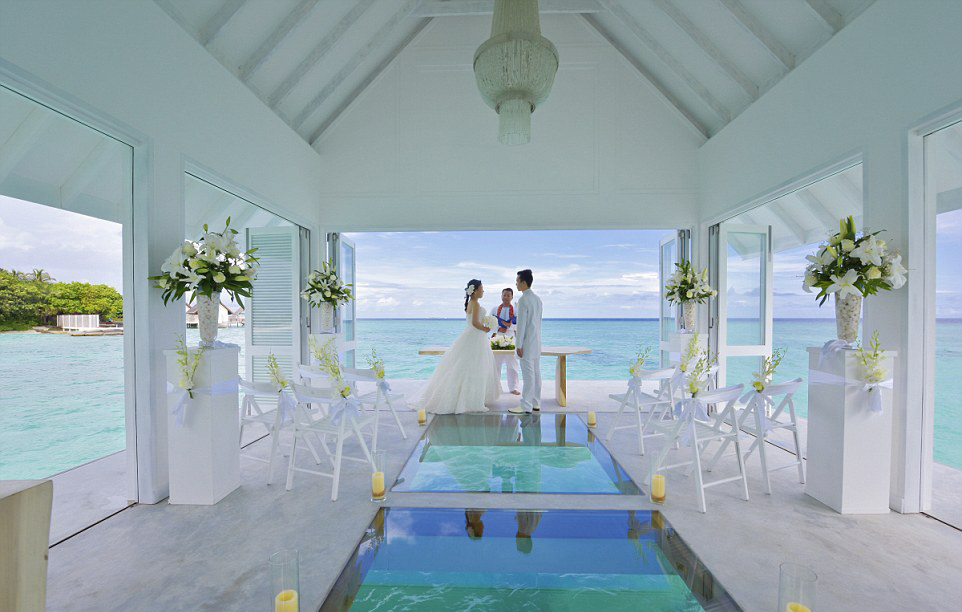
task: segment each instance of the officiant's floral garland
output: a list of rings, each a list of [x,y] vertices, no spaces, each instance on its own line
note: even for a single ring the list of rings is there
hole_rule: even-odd
[[[177,339],[176,350],[178,370],[179,374],[178,386],[182,389],[187,392],[190,399],[194,399],[193,390],[196,387],[194,379],[199,365],[207,347],[199,347],[192,352],[187,348],[185,337],[179,336]]]
[[[675,264],[676,270],[665,286],[665,298],[669,303],[680,304],[688,302],[703,303],[709,298],[717,295],[717,291],[711,288],[708,282],[708,269],[706,268],[699,274],[693,267],[689,259]]]
[[[753,373],[753,378],[752,387],[756,392],[761,393],[771,382],[777,369],[785,355],[785,349],[775,349],[770,356],[763,358],[762,367],[759,371]]]
[[[242,252],[235,238],[238,232],[230,227],[230,220],[228,216],[223,232],[210,232],[206,223],[203,227],[204,233],[198,241],[186,241],[174,250],[161,267],[162,274],[147,277],[155,283],[155,287],[163,290],[162,297],[165,304],[179,299],[190,291],[189,301],[193,301],[198,293],[208,297],[225,290],[232,300],[243,307],[242,297],[251,297],[252,282],[255,278],[259,260],[254,255],[256,248]]]
[[[325,303],[336,305],[344,304],[353,299],[352,290],[353,284],[344,284],[337,274],[333,262],[324,262],[321,270],[314,270],[307,276],[307,287],[301,294],[303,299],[309,302],[311,306],[318,307]]]
[[[650,346],[646,346],[641,352],[636,353],[636,360],[629,365],[629,373],[631,377],[637,377],[641,375],[645,365],[652,353],[652,349]]]
[[[840,220],[840,231],[821,244],[815,254],[805,257],[810,262],[806,269],[802,288],[809,293],[814,288],[820,289],[816,297],[821,307],[831,294],[837,294],[837,300],[850,296],[867,296],[876,294],[879,290],[891,290],[900,288],[905,284],[907,270],[901,265],[901,255],[895,250],[890,249],[885,241],[877,237],[881,231],[868,233],[856,231],[854,217]]]

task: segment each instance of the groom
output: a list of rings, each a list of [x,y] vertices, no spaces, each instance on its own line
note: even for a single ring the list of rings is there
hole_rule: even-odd
[[[541,382],[540,364],[541,344],[542,301],[530,288],[533,281],[532,270],[526,269],[517,272],[516,287],[523,294],[518,303],[515,347],[520,360],[523,382],[521,407],[510,407],[509,412],[528,412],[540,410]]]

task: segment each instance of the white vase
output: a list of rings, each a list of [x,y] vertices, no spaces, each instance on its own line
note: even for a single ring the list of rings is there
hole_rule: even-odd
[[[683,327],[686,331],[694,331],[696,327],[696,320],[697,304],[693,301],[687,301],[682,303]]]
[[[334,305],[326,302],[325,302],[320,305],[320,332],[334,332],[334,313],[335,309]]]
[[[209,297],[202,295],[197,295],[198,317],[198,329],[200,337],[200,346],[205,347],[212,346],[216,340],[219,324],[219,309],[221,293],[216,291]]]
[[[835,301],[837,336],[838,339],[850,344],[854,343],[858,336],[860,316],[863,297],[860,295],[849,295],[845,298],[839,299],[838,294],[835,294]]]

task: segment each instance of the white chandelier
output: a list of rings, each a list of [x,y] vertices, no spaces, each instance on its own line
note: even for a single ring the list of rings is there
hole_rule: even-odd
[[[538,0],[495,0],[491,37],[477,49],[474,59],[474,70],[481,97],[499,114],[499,141],[504,144],[515,145],[530,142],[530,114],[548,97],[560,62],[555,45],[541,35],[538,7]]]

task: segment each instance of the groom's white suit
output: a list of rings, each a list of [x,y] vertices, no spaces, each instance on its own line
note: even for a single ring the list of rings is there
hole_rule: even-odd
[[[516,348],[522,350],[524,356],[520,358],[523,381],[521,406],[524,411],[528,412],[534,409],[540,409],[541,399],[541,374],[540,370],[541,340],[542,301],[531,289],[524,291],[518,303],[518,307],[516,331]]]

